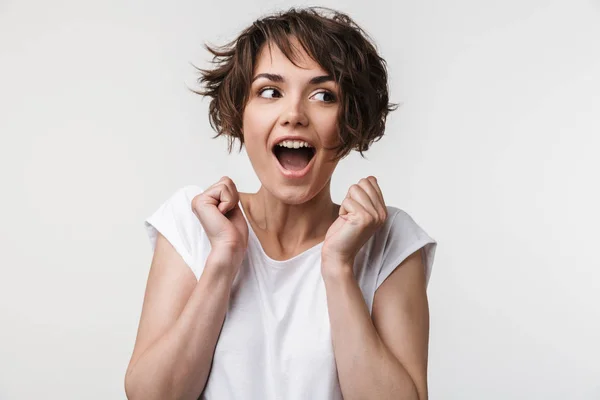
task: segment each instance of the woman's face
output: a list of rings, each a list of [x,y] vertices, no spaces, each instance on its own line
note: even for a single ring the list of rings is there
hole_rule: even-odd
[[[338,161],[330,161],[334,154],[333,150],[325,150],[324,147],[333,147],[339,143],[337,121],[340,93],[337,85],[319,65],[302,50],[296,62],[301,68],[295,66],[274,44],[270,47],[265,45],[258,56],[248,99],[243,115],[243,132],[245,146],[254,169],[263,186],[276,197],[289,204],[301,204],[311,199],[321,191],[329,181]],[[294,141],[284,141],[282,146],[278,144],[286,137],[293,137]],[[291,41],[296,48],[302,49],[297,41]]]

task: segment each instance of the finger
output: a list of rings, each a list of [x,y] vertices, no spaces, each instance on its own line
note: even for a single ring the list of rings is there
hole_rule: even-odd
[[[234,182],[227,176],[223,176],[217,181],[212,184],[207,190],[220,185],[226,185],[231,188],[236,186],[235,185]]]
[[[232,191],[233,192],[237,192],[237,189],[235,184],[232,179],[227,176],[223,176],[217,183],[218,185],[219,183],[227,185]]]
[[[383,221],[387,216],[387,209],[379,193],[375,187],[378,187],[377,182],[373,183],[374,178],[370,177],[365,179],[361,179],[358,184],[370,197],[379,218]],[[373,178],[372,180],[368,178]]]
[[[375,205],[371,198],[363,188],[360,185],[356,184],[351,186],[348,193],[350,198],[360,203],[367,212],[372,216],[377,219],[379,219],[379,215]]]
[[[217,206],[221,203],[222,199],[228,195],[223,195],[223,191],[227,189],[226,186],[220,183],[215,183],[207,189],[201,193],[199,197],[203,204],[208,204],[212,205]]]
[[[228,211],[236,207],[236,206],[239,202],[240,198],[239,197],[239,193],[235,184],[229,177],[223,177],[222,180],[222,184],[224,184],[228,189],[228,191],[231,196],[229,200],[231,201],[227,210]]]
[[[208,190],[219,185],[223,183],[228,179],[230,179],[226,176],[224,176],[219,179],[219,180],[215,182],[206,189],[207,190]]]
[[[346,196],[340,205],[340,207],[338,211],[338,215],[340,216],[344,216],[344,215],[348,214],[349,211],[344,207],[344,202],[348,197]]]
[[[363,178],[358,183],[358,184],[367,194],[370,197],[371,201],[376,208],[381,203],[381,199],[378,193],[373,185],[369,179]]]
[[[224,183],[219,187],[221,188],[220,199],[220,203],[217,208],[224,214],[225,214],[237,206],[238,200],[237,192],[233,191],[229,184]]]
[[[353,215],[356,222],[363,223],[369,223],[375,217],[364,208],[362,204],[352,198],[348,197],[342,202],[342,206],[347,210],[347,214],[343,216],[345,220],[349,220],[348,215]]]
[[[367,179],[372,185],[378,194],[382,204],[383,205],[385,206],[385,201],[380,187],[376,178],[377,177],[371,176],[370,175]]]
[[[223,214],[224,214],[236,205],[235,197],[227,185],[222,182],[214,185],[202,193],[201,199],[204,204],[209,204],[217,207],[218,210]]]
[[[219,192],[215,192],[211,190],[211,193],[218,193],[219,195],[217,198],[218,202],[217,207],[222,214],[224,214],[233,209],[234,209],[239,201],[239,194],[235,185],[232,179],[227,176],[223,176],[210,188],[214,187],[217,188],[223,186],[223,187]]]

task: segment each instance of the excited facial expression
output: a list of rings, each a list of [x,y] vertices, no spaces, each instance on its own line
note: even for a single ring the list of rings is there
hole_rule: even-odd
[[[340,93],[336,83],[315,60],[311,59],[295,39],[290,42],[299,50],[299,57],[295,61],[300,67],[294,65],[279,49],[276,45],[264,45],[258,56],[248,99],[243,115],[243,127],[244,143],[250,160],[256,173],[262,184],[268,191],[288,204],[300,204],[309,200],[319,193],[329,181],[338,161],[331,161],[334,152],[323,147],[333,147],[339,143],[337,123]]]

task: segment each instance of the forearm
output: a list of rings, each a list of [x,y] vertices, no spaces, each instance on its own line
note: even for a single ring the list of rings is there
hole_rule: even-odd
[[[381,340],[373,324],[366,304],[359,286],[349,266],[344,268],[331,268],[323,274],[326,290],[333,346],[341,389],[345,400],[360,399],[394,399],[419,400],[419,396],[414,383],[406,370]]]
[[[213,355],[229,302],[232,278],[223,273],[218,273],[218,268],[211,268],[207,265],[180,316],[172,327],[143,353],[127,375],[127,395],[130,400],[141,399],[197,399],[204,388],[209,373]]]

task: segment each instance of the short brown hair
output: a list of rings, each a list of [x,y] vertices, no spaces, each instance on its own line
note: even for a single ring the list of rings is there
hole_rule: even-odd
[[[325,7],[308,7],[299,9],[294,8],[263,17],[241,32],[235,40],[223,46],[204,46],[213,56],[213,69],[198,69],[201,74],[197,81],[205,87],[195,93],[212,98],[209,108],[210,125],[217,133],[214,138],[224,134],[229,137],[229,153],[236,138],[240,140],[240,152],[243,144],[242,116],[248,97],[258,54],[265,43],[277,45],[287,58],[295,64],[294,50],[290,42],[290,38],[296,38],[308,55],[316,61],[327,73],[332,75],[340,88],[340,111],[338,117],[338,128],[341,144],[331,150],[336,150],[335,158],[342,159],[352,150],[357,150],[364,157],[363,152],[383,136],[387,114],[397,108],[396,104],[389,103],[387,71],[385,60],[379,56],[375,45],[366,33],[346,14]]]

